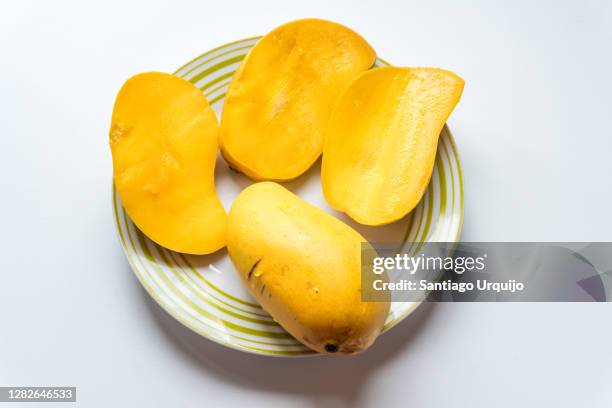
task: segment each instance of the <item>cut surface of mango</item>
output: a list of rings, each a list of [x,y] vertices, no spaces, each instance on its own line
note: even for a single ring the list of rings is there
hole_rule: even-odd
[[[226,213],[216,193],[214,183],[214,170],[218,149],[218,123],[215,115],[201,91],[184,79],[164,73],[151,72],[137,75],[131,78],[124,84],[116,98],[110,132],[110,146],[113,160],[114,182],[121,201],[128,215],[143,233],[158,244],[175,251],[193,254],[205,254],[213,252],[226,245]]]
[[[349,85],[337,103],[326,134],[322,165],[322,185],[325,198],[332,207],[347,214],[357,222],[367,225],[382,225],[398,220],[413,210],[421,199],[428,185],[433,170],[439,134],[462,94],[464,81],[452,72],[435,68],[416,68],[382,67],[365,72]]]
[[[220,140],[221,152],[231,167],[256,180],[289,180],[297,177],[306,171],[320,155],[323,147],[323,135],[332,110],[341,90],[359,74],[372,66],[375,60],[375,53],[371,46],[358,34],[346,27],[329,21],[314,19],[304,19],[285,24],[273,30],[256,43],[234,75],[227,93],[221,119]]]

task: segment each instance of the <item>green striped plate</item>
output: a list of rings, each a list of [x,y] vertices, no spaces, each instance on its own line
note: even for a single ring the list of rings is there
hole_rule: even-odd
[[[151,296],[171,315],[186,326],[205,337],[232,348],[253,353],[278,356],[300,356],[313,354],[283,330],[248,294],[234,270],[225,250],[206,256],[193,256],[175,253],[157,245],[145,237],[128,218],[115,191],[113,190],[114,215],[121,242],[133,271]],[[322,196],[320,185],[320,161],[300,179],[284,185],[303,198],[340,218],[356,229],[371,242],[419,242],[434,241],[453,242],[458,239],[462,225],[463,205],[462,175],[457,150],[449,130],[445,127],[441,134],[433,176],[427,191],[419,206],[404,219],[388,226],[376,227],[364,227],[331,209]],[[192,82],[204,92],[217,113],[221,111],[226,90],[232,75],[248,51],[257,41],[259,36],[227,44],[201,55],[178,69],[175,74]],[[243,176],[230,171],[226,163],[219,157],[215,174],[217,191],[227,210],[239,192],[252,182]],[[395,302],[392,307],[384,328],[388,330],[412,312],[418,303]],[[378,59],[376,66],[389,65],[384,60]],[[410,252],[418,249],[409,247]]]

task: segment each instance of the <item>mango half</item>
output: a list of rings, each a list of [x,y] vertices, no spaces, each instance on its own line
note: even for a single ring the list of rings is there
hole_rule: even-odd
[[[283,187],[273,182],[263,182],[254,184],[242,191],[233,204],[228,217],[228,251],[233,264],[252,295],[273,318],[299,341],[308,347],[322,353],[352,354],[364,350],[372,344],[380,332],[389,311],[389,302],[361,302],[361,244],[366,241],[361,235],[339,220],[306,202]]]
[[[215,115],[201,91],[184,79],[164,73],[151,72],[137,75],[129,79],[118,93],[113,112],[110,133],[110,146],[113,160],[114,182],[122,203],[129,216],[143,233],[160,245],[173,250],[193,254],[208,254],[226,246],[226,213],[216,193],[214,183],[214,170],[218,147],[218,123]]]
[[[220,143],[222,154],[232,168],[255,180],[291,180],[304,173],[322,153],[324,132],[339,92],[359,74],[372,66],[375,60],[375,52],[363,38],[348,28],[333,22],[315,19],[305,19],[284,24],[264,36],[250,51],[234,75],[226,96],[220,127]]]
[[[357,222],[367,225],[382,225],[398,220],[413,210],[423,196],[432,174],[439,135],[447,119],[460,98],[465,82],[452,72],[434,68],[414,68],[382,67],[365,72],[352,82],[340,98],[331,117],[323,153],[322,170],[322,185],[325,198],[332,207],[347,214]]]

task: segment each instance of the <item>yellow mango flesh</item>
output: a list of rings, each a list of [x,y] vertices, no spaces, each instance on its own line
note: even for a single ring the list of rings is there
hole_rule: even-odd
[[[243,281],[257,301],[294,337],[308,347],[322,353],[352,354],[363,350],[370,346],[380,332],[388,313],[389,302],[361,302],[361,243],[366,241],[361,235],[339,220],[306,202],[283,187],[273,182],[263,182],[255,184],[242,191],[231,208],[228,219],[228,251],[232,261]]]
[[[367,225],[383,225],[398,220],[413,210],[421,199],[428,185],[433,170],[439,135],[446,121],[460,98],[464,84],[463,80],[451,72],[434,68],[415,68],[381,67],[364,73],[351,83],[340,98],[332,116],[326,136],[322,166],[322,184],[325,198],[332,207],[347,214],[357,222]]]
[[[220,143],[222,154],[232,167],[255,180],[287,180],[295,178],[306,171],[322,153],[324,132],[339,92],[360,73],[372,66],[375,60],[375,52],[363,38],[348,28],[333,22],[315,19],[305,19],[288,23],[275,29],[265,36],[252,48],[234,76],[227,93],[222,115],[220,133]]]
[[[169,74],[152,72],[137,75],[131,78],[124,84],[116,98],[110,132],[110,146],[112,153],[115,185],[123,205],[129,216],[142,232],[158,244],[176,251],[193,254],[205,254],[213,252],[225,246],[227,217],[224,209],[216,193],[214,183],[214,169],[218,148],[218,123],[215,115],[201,91],[185,80]]]

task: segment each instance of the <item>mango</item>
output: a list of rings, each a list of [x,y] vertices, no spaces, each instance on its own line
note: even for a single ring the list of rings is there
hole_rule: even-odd
[[[228,251],[233,264],[250,292],[266,311],[287,331],[306,346],[321,353],[353,354],[368,348],[380,332],[389,311],[389,302],[361,302],[361,243],[368,243],[361,235],[339,220],[303,200],[278,184],[271,182],[260,182],[252,185],[242,191],[233,204],[228,217]]]
[[[340,91],[360,73],[372,66],[375,60],[375,52],[365,40],[347,27],[328,21],[316,19],[304,19],[285,24],[268,33],[251,49],[233,77],[226,96],[220,126],[220,145],[223,156],[232,168],[255,180],[291,180],[302,174],[315,162],[322,152],[324,133],[333,107]]]
[[[160,245],[175,251],[193,254],[209,254],[225,246],[227,217],[224,209],[216,193],[214,183],[214,170],[218,147],[218,123],[215,115],[201,91],[185,80],[165,73],[151,72],[137,75],[129,79],[118,93],[113,112],[110,133],[110,146],[112,154],[115,186],[127,214],[143,233]]]
[[[384,225],[400,219],[413,210],[421,199],[428,185],[433,170],[439,135],[446,121],[460,98],[465,82],[452,72],[434,68],[416,68],[380,67],[363,73],[348,86],[335,107],[326,136],[322,164],[322,185],[325,198],[332,207],[347,214],[357,222],[367,225]]]

